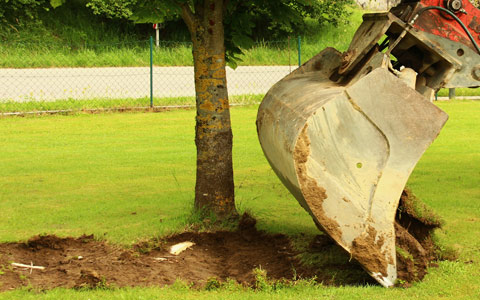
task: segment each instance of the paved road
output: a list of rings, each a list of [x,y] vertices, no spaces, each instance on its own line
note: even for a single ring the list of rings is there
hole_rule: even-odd
[[[129,67],[127,68],[60,68],[38,69],[0,69],[0,100],[27,101],[48,101],[68,99],[117,98],[131,98],[150,97],[150,69],[146,67]],[[252,66],[250,67],[239,67],[235,70],[227,67],[227,76],[229,95],[254,94],[265,94],[271,86],[290,72],[295,67],[283,66]],[[167,97],[194,96],[193,67],[154,67],[153,74],[154,97]]]

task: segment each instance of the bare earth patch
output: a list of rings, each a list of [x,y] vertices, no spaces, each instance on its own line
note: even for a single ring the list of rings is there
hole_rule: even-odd
[[[205,286],[213,278],[219,282],[232,279],[243,285],[254,287],[256,280],[254,269],[264,269],[269,280],[276,281],[314,278],[319,282],[326,284],[375,284],[357,262],[351,261],[348,254],[325,235],[316,237],[305,251],[312,255],[330,253],[337,257],[330,262],[323,260],[320,265],[305,266],[300,262],[298,254],[293,248],[288,237],[281,234],[268,234],[255,229],[256,220],[244,214],[237,231],[197,232],[187,232],[172,236],[160,241],[151,241],[138,244],[131,249],[127,249],[96,240],[92,235],[88,236],[60,238],[52,235],[36,236],[26,242],[8,243],[0,244],[0,292],[27,286],[41,290],[59,287],[70,288],[120,287],[129,286],[162,286],[172,284],[178,279],[200,288]],[[403,284],[422,279],[431,260],[435,259],[430,234],[439,225],[430,218],[418,218],[414,212],[414,207],[408,203],[417,200],[408,193],[404,193],[396,224],[397,238],[397,260],[400,278]],[[188,240],[196,244],[177,256],[170,254],[168,250],[171,246]],[[44,270],[14,267],[11,262],[45,267]]]
[[[93,236],[84,236],[77,238],[60,238],[52,235],[32,237],[27,243],[10,243],[0,244],[0,268],[4,274],[0,276],[0,292],[25,286],[30,286],[37,289],[49,289],[57,287],[74,288],[112,286],[146,286],[153,285],[162,286],[172,284],[178,279],[191,283],[198,287],[203,287],[211,277],[224,282],[228,277],[248,286],[255,284],[254,268],[261,268],[266,271],[269,279],[275,280],[311,277],[315,275],[310,269],[303,267],[295,257],[296,253],[292,250],[288,238],[283,235],[269,235],[256,230],[253,224],[241,227],[235,232],[195,233],[184,233],[167,238],[164,242],[153,246],[149,243],[138,244],[132,249],[126,249],[95,240]],[[167,251],[172,244],[191,240],[196,244],[176,257]],[[12,267],[11,262],[44,266],[45,270],[32,270]]]

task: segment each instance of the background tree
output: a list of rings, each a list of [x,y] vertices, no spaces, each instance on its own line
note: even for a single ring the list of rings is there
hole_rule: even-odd
[[[159,23],[181,17],[187,26],[193,45],[193,52],[197,115],[196,117],[195,141],[197,148],[197,166],[195,196],[195,209],[200,210],[208,210],[220,217],[236,215],[234,199],[234,186],[232,160],[232,135],[226,77],[226,62],[234,66],[242,48],[248,48],[253,45],[252,30],[260,19],[267,20],[270,29],[274,28],[287,30],[294,25],[303,24],[306,17],[318,17],[321,11],[323,1],[309,0],[161,0],[154,1],[143,0],[89,0],[88,5],[96,14],[105,14],[111,17],[128,18],[140,23]]]
[[[11,24],[18,24],[23,23],[26,21],[34,21],[38,18],[38,14],[39,10],[50,10],[50,4],[48,0],[0,0],[0,25]]]

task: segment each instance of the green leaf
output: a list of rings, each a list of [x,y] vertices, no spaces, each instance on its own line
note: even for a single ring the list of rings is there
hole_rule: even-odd
[[[66,0],[50,0],[50,3],[53,8],[56,8],[64,4]]]
[[[226,62],[227,66],[228,66],[235,70],[238,66],[237,62],[235,61],[237,60],[229,60]]]
[[[245,35],[242,35],[236,34],[232,36],[232,42],[237,46],[248,49],[249,48],[253,46],[254,42],[249,36]]]

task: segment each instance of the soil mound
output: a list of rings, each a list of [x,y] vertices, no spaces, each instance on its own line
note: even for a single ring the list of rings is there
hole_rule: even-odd
[[[427,268],[433,260],[437,260],[436,246],[433,240],[433,234],[434,230],[441,227],[443,222],[439,217],[413,194],[409,189],[405,189],[402,194],[396,216],[395,224],[397,259],[397,275],[400,282],[406,285],[411,282],[422,280],[427,272]]]
[[[136,245],[133,249],[126,249],[95,240],[93,236],[82,236],[78,238],[61,238],[50,235],[32,237],[27,243],[10,243],[0,244],[0,264],[3,273],[0,277],[0,292],[25,286],[31,286],[37,289],[49,289],[57,287],[71,288],[117,286],[143,286],[154,285],[161,286],[174,283],[178,278],[200,288],[213,278],[223,282],[229,278],[252,287],[255,283],[254,269],[259,268],[265,271],[269,279],[275,280],[311,277],[315,275],[313,271],[300,265],[287,237],[283,235],[271,235],[255,230],[255,220],[251,218],[244,218],[236,232],[195,233],[187,232],[172,236],[164,240],[147,242]],[[169,246],[185,241],[190,241],[196,244],[176,257],[168,252]],[[10,262],[46,267],[42,270],[12,267]]]

